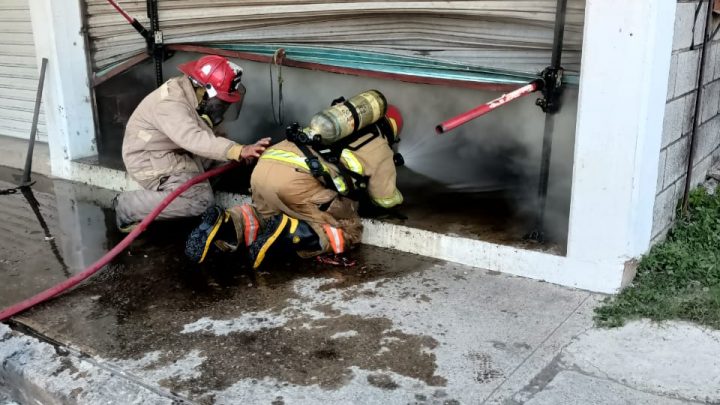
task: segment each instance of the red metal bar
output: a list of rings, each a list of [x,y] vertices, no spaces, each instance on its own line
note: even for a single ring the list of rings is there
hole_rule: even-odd
[[[135,19],[128,14],[113,0],[106,0],[130,23],[131,25]]]
[[[472,109],[448,120],[436,126],[436,130],[437,134],[442,134],[485,114],[499,107],[519,98],[526,96],[540,89],[542,82],[537,80],[508,93],[504,94],[500,97]]]
[[[147,40],[150,40],[151,36],[150,32],[146,30],[142,24],[135,18],[131,16],[126,12],[113,0],[107,0],[131,25],[139,33]]]
[[[382,72],[367,70],[334,66],[330,65],[293,60],[286,55],[279,63],[286,66],[326,72],[400,81],[419,84],[441,85],[471,89],[490,91],[509,91],[515,89],[517,85],[512,84],[492,83],[487,83],[459,80],[424,77],[403,74]],[[166,45],[169,50],[213,54],[258,62],[269,63],[273,62],[272,56],[268,56],[245,52],[234,51],[212,48],[202,46],[182,44]]]

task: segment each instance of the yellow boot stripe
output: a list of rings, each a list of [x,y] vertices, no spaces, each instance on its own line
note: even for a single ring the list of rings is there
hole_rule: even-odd
[[[291,217],[289,218],[290,222],[290,232],[291,234],[295,233],[296,230],[299,224],[299,220]]]
[[[225,222],[229,219],[229,215],[225,210],[221,215],[216,221],[205,244],[204,250],[198,263],[202,263],[209,249],[216,234],[220,228],[223,222]]]
[[[289,217],[283,213],[283,217],[280,225],[271,236],[265,243],[262,247],[253,265],[253,268],[256,269],[259,267],[264,259],[265,255],[270,247],[275,241],[282,233],[284,229],[287,224]]]

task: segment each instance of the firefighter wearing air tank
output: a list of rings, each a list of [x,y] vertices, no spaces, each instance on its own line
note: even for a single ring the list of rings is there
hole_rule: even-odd
[[[347,101],[340,101],[312,118],[309,125],[300,131],[298,127],[288,129],[288,139],[269,148],[260,158],[251,176],[252,197],[255,207],[265,222],[264,230],[250,246],[250,253],[254,267],[258,267],[275,244],[289,246],[303,258],[325,253],[340,254],[361,241],[362,225],[357,211],[360,195],[366,192],[372,202],[387,209],[403,202],[403,197],[396,185],[396,170],[391,145],[397,141],[402,124],[401,116],[395,107],[389,106],[381,92],[372,90],[360,94]]]
[[[251,176],[253,206],[247,205],[237,206],[217,215],[232,219],[236,231],[233,243],[217,240],[214,245],[234,248],[241,242],[248,247],[253,267],[258,268],[266,257],[290,250],[305,258],[324,254],[332,262],[343,262],[340,255],[361,241],[363,228],[358,213],[358,200],[365,199],[380,207],[390,208],[402,203],[403,197],[396,185],[396,165],[399,155],[393,153],[392,145],[397,142],[402,126],[402,117],[395,106],[388,106],[384,96],[372,89],[347,100],[336,100],[331,107],[314,116],[307,127],[301,129],[296,123],[287,128],[287,139],[268,148],[260,158]],[[205,238],[204,253],[189,256],[201,262],[210,242]]]

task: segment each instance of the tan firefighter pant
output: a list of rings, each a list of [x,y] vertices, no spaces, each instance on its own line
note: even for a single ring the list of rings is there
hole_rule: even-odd
[[[337,196],[337,193],[326,188],[316,179],[312,175],[285,164],[266,159],[260,159],[254,170],[251,178],[252,198],[255,206],[260,214],[265,218],[282,213],[294,218],[305,221],[312,227],[319,237],[322,250],[315,252],[297,252],[302,257],[309,257],[334,251],[323,226],[326,224],[342,230],[346,250],[355,244],[360,243],[363,229],[360,219],[357,213],[357,205],[354,201]],[[324,211],[319,208],[331,201],[329,206]]]
[[[141,221],[146,216],[166,197],[173,191],[190,179],[201,173],[178,173],[141,183],[145,190],[130,191],[121,193],[118,197],[116,212],[118,221],[125,225]],[[162,211],[157,219],[163,220],[197,216],[201,215],[206,209],[214,203],[214,196],[209,181],[204,181],[191,187],[179,196]]]

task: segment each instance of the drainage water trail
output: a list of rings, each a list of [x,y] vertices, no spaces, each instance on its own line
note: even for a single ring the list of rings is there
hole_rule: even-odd
[[[0,321],[4,320],[12,316],[28,309],[37,304],[47,300],[77,285],[103,268],[121,252],[130,245],[165,208],[176,198],[181,194],[194,185],[238,166],[240,162],[232,162],[201,174],[187,181],[160,202],[154,210],[144,218],[138,226],[110,251],[97,261],[81,272],[62,282],[32,297],[0,311]]]
[[[31,188],[29,187],[20,187],[21,192],[27,201],[36,217],[43,231],[45,239],[49,244],[52,252],[60,265],[63,273],[66,278],[70,278],[71,274],[57,246],[56,241],[49,228],[40,210],[40,205],[38,201],[35,197]]]

